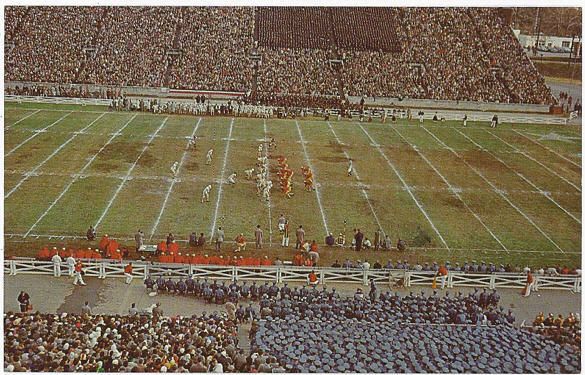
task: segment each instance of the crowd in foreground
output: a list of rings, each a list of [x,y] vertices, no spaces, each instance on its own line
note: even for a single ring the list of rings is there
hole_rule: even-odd
[[[26,371],[41,372],[248,372],[254,369],[254,360],[238,347],[238,328],[235,323],[216,314],[186,317],[173,317],[138,315],[129,316],[109,315],[43,314],[39,313],[27,314],[9,312],[4,314],[4,349],[5,371],[22,372]]]
[[[578,373],[580,368],[580,351],[577,345],[553,341],[551,336],[544,336],[513,326],[515,319],[511,311],[504,312],[497,294],[477,290],[465,296],[461,293],[439,297],[436,292],[430,295],[411,293],[405,296],[389,292],[377,293],[375,287],[371,287],[367,298],[359,288],[353,297],[341,298],[335,290],[309,290],[304,297],[294,299],[270,297],[261,300],[261,320],[254,324],[252,330],[252,347],[273,354],[288,372],[436,372],[509,373],[554,372]]]
[[[235,7],[62,7],[8,7],[6,13],[7,36],[6,79],[12,81],[74,83],[248,92],[255,90],[261,95],[322,97],[347,95],[511,103],[554,104],[555,99],[497,9],[485,8],[315,8],[311,9]]]

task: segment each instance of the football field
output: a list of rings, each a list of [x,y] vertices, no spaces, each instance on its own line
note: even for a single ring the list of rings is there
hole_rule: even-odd
[[[308,238],[322,243],[327,232],[351,236],[353,228],[361,228],[371,240],[378,227],[395,242],[399,237],[405,239],[417,260],[482,260],[501,263],[578,265],[581,258],[581,127],[537,124],[505,124],[491,130],[489,124],[470,122],[467,128],[453,122],[439,123],[398,120],[396,124],[375,122],[202,117],[107,111],[104,107],[92,107],[5,103],[4,120],[4,223],[6,253],[25,252],[21,244],[32,243],[51,243],[63,236],[83,236],[89,225],[95,225],[99,235],[106,233],[129,243],[137,229],[142,229],[148,242],[154,243],[171,232],[181,240],[194,231],[208,236],[221,225],[231,241],[240,231],[251,240],[255,226],[260,224],[275,253],[290,259],[294,251],[280,249],[276,222],[282,212],[291,222],[291,232],[302,223]],[[274,136],[277,145],[268,160],[274,187],[268,203],[256,195],[255,182],[244,179],[244,170],[255,166],[257,146]],[[293,197],[288,199],[279,191],[277,177],[277,156],[284,155],[293,171]],[[302,165],[312,167],[317,191],[303,191]],[[202,190],[212,183],[210,202],[200,203]],[[231,186],[226,179],[233,171],[238,173],[238,182]],[[206,165],[205,156],[210,147],[214,150],[212,164]],[[199,137],[196,149],[187,147],[192,135]],[[354,176],[346,176],[349,158],[353,160]],[[171,166],[178,161],[178,175],[173,179]],[[336,249],[340,260],[351,256]],[[391,252],[380,256],[381,260],[394,256]]]

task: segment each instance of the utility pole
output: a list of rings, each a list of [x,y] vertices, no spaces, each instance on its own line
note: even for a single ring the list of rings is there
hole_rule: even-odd
[[[537,7],[535,19],[534,28],[534,34],[535,32],[537,37],[536,42],[536,47],[535,45],[536,50],[535,53],[538,53],[539,42],[540,36],[540,9],[541,8]]]

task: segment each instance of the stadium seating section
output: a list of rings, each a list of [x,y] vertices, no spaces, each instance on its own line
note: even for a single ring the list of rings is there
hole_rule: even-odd
[[[343,99],[345,95],[544,104],[553,104],[555,99],[517,41],[510,28],[493,8],[339,8],[167,7],[6,7],[6,81],[21,81],[164,87],[187,89],[247,92],[257,99],[278,95],[286,104],[285,96]]]

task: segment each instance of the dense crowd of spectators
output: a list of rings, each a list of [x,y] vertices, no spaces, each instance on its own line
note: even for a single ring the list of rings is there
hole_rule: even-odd
[[[475,291],[464,296],[460,291],[457,295],[440,297],[437,293],[401,296],[397,293],[385,292],[379,293],[372,284],[367,298],[363,290],[358,289],[354,296],[342,298],[335,290],[307,289],[301,298],[266,298],[261,301],[261,320],[251,328],[252,348],[274,355],[288,372],[328,372],[447,373],[520,373],[557,372],[578,373],[580,368],[580,351],[578,347],[559,345],[539,335],[513,326],[515,318],[512,312],[499,306],[497,294]]]
[[[96,36],[94,43],[97,49],[94,57],[88,60],[79,80],[83,83],[114,84],[118,85],[159,87],[163,84],[167,61],[166,52],[172,47],[177,24],[181,22],[182,16],[181,8],[175,7],[112,7],[105,10],[102,22],[103,26]]]
[[[561,314],[559,314],[555,317],[553,313],[549,313],[545,318],[544,312],[540,312],[535,318],[530,329],[535,332],[545,336],[555,342],[561,344],[568,344],[580,348],[581,346],[581,323],[579,313],[570,313],[565,317]]]
[[[245,92],[249,90],[253,77],[253,65],[249,57],[250,51],[253,45],[254,11],[252,7],[189,7],[183,9],[183,21],[182,28],[177,45],[182,54],[180,58],[174,60],[170,70],[168,85],[175,88],[224,91],[234,91]]]
[[[53,314],[23,314],[10,312],[4,314],[4,354],[5,370],[17,372],[31,371],[38,372],[232,372],[249,370],[248,359],[238,346],[237,327],[235,323],[216,314],[187,317],[142,316]]]
[[[13,34],[6,36],[6,42],[14,43],[14,47],[5,59],[5,80],[21,81],[71,83],[76,81],[84,59],[84,47],[90,46],[102,14],[101,8],[81,7],[28,7],[26,11],[26,17],[19,19],[23,12],[21,6],[6,13],[6,23]],[[18,24],[18,30],[15,29]]]
[[[230,91],[253,92],[260,98],[293,96],[309,98],[350,95],[355,96],[404,97],[429,99],[551,104],[556,101],[545,83],[496,9],[480,8],[347,8],[159,7],[62,7],[58,9],[43,7],[18,8],[9,6],[6,15],[7,42],[14,45],[6,57],[6,76],[7,80],[89,83]]]

